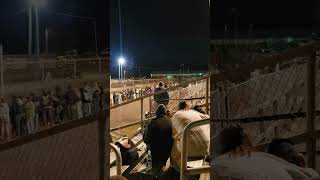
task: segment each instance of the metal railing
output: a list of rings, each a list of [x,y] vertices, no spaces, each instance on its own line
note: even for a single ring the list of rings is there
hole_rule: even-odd
[[[282,114],[270,116],[256,117],[243,118],[235,119],[206,119],[193,122],[188,124],[184,129],[182,137],[181,161],[180,180],[186,180],[188,175],[195,175],[205,173],[209,173],[210,169],[210,166],[197,167],[189,168],[187,167],[188,155],[188,148],[187,144],[188,140],[188,136],[193,128],[200,126],[207,125],[213,123],[225,122],[232,123],[244,123],[242,124],[267,121],[290,120],[294,118],[305,118],[307,117],[306,113],[291,113],[289,114]],[[316,130],[311,132],[307,132],[288,138],[289,139],[296,144],[303,143],[301,142],[306,142],[311,138],[313,139],[320,138],[320,130]],[[256,145],[257,149],[262,149],[268,142],[264,142],[266,143]],[[316,111],[314,116],[320,116],[320,111]]]
[[[113,152],[115,153],[116,157],[116,171],[117,175],[122,175],[122,158],[121,153],[118,147],[115,145],[111,143],[110,142],[110,147]]]

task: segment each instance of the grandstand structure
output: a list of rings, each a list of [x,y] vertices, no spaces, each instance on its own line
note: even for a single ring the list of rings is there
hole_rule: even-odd
[[[262,150],[273,137],[287,137],[297,144],[298,151],[305,155],[309,166],[319,171],[317,140],[320,136],[318,119],[320,114],[319,99],[320,86],[318,83],[320,78],[319,57],[320,44],[314,43],[297,48],[293,48],[279,54],[268,57],[264,57],[254,64],[243,64],[235,66],[229,66],[222,71],[216,69],[216,62],[220,62],[223,57],[215,51],[212,52],[212,58],[209,65],[210,69],[208,76],[200,77],[169,88],[170,102],[168,106],[172,114],[175,110],[179,101],[184,100],[193,105],[202,105],[211,118],[187,124],[182,137],[181,167],[179,179],[185,180],[188,175],[200,175],[200,179],[209,179],[209,172],[210,168],[206,157],[192,161],[188,159],[188,148],[187,143],[189,131],[193,128],[204,125],[210,125],[210,131],[206,132],[211,136],[209,159],[215,156],[213,152],[214,137],[222,128],[237,124],[243,127],[251,137],[255,146]],[[145,173],[146,146],[141,139],[145,123],[149,121],[155,109],[154,94],[150,94],[140,98],[107,108],[96,115],[86,118],[65,123],[47,130],[0,145],[0,174],[0,178],[13,180],[22,178],[31,179],[106,179],[111,175],[118,174],[134,179]],[[121,166],[121,155],[118,148],[113,143],[123,136],[129,136],[137,145],[140,157],[135,163],[129,166]],[[111,133],[112,143],[107,140]]]

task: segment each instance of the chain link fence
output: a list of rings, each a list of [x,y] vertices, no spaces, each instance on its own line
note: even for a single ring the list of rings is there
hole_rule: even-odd
[[[7,57],[1,59],[1,87],[3,96],[8,96],[13,94],[20,95],[25,95],[26,92],[38,91],[42,89],[52,89],[56,86],[63,86],[66,84],[73,84],[76,86],[85,81],[98,81],[102,79],[106,79],[105,75],[108,69],[107,64],[108,59],[99,57],[80,59],[59,59],[52,57],[41,58],[37,61],[31,59],[27,57]]]

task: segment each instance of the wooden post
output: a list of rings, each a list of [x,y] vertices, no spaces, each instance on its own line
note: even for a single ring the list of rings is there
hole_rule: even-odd
[[[141,134],[144,134],[144,116],[143,107],[144,103],[143,102],[143,97],[141,100]]]
[[[210,114],[209,111],[209,94],[210,90],[209,87],[210,79],[208,74],[208,77],[206,79],[206,104],[205,109],[206,107],[206,113],[209,114]]]
[[[104,180],[109,179],[110,175],[110,158],[109,153],[110,155],[110,150],[109,145],[111,140],[109,139],[111,138],[110,133],[110,78],[108,78],[107,78],[106,87],[106,91],[102,90],[100,98],[100,109],[98,117],[98,129],[99,135],[98,133],[99,150],[98,155],[99,159],[98,164],[99,162],[99,180]],[[108,97],[106,99],[105,105],[103,95],[104,91]],[[109,68],[107,70],[106,76],[110,77],[110,72]],[[107,61],[107,66],[108,68],[109,66],[109,61]]]
[[[316,77],[315,68],[316,56],[316,52],[313,52],[312,56],[311,57],[307,62],[306,81],[307,81],[306,92],[306,97],[307,95],[306,102],[306,110],[307,124],[307,128],[306,130],[308,134],[307,141],[306,140],[307,146],[306,144],[307,150],[307,163],[310,168],[314,168],[315,170],[316,160],[315,162],[316,156],[316,138],[313,136],[315,131],[315,125],[314,121],[315,117],[315,81]]]
[[[215,103],[213,94],[215,86],[213,85],[215,84],[214,81],[214,59],[211,58],[214,56],[210,56],[209,63],[209,71],[210,87],[209,93],[210,99],[210,118],[211,120],[215,118],[214,115],[216,114],[214,113],[215,107],[214,105]],[[213,157],[215,156],[214,151],[213,142],[213,138],[215,135],[215,125],[214,123],[210,123],[210,156]]]

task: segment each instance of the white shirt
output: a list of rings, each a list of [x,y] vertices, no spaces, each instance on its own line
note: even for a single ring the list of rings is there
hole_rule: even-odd
[[[318,175],[315,171],[308,169],[299,167],[293,164],[287,162],[273,155],[262,152],[252,152],[250,156],[247,155],[239,157],[235,157],[228,154],[223,155],[216,158],[211,162],[211,174],[218,178],[226,177],[230,177],[237,178],[243,180],[297,180],[304,179],[312,177],[317,177]]]

